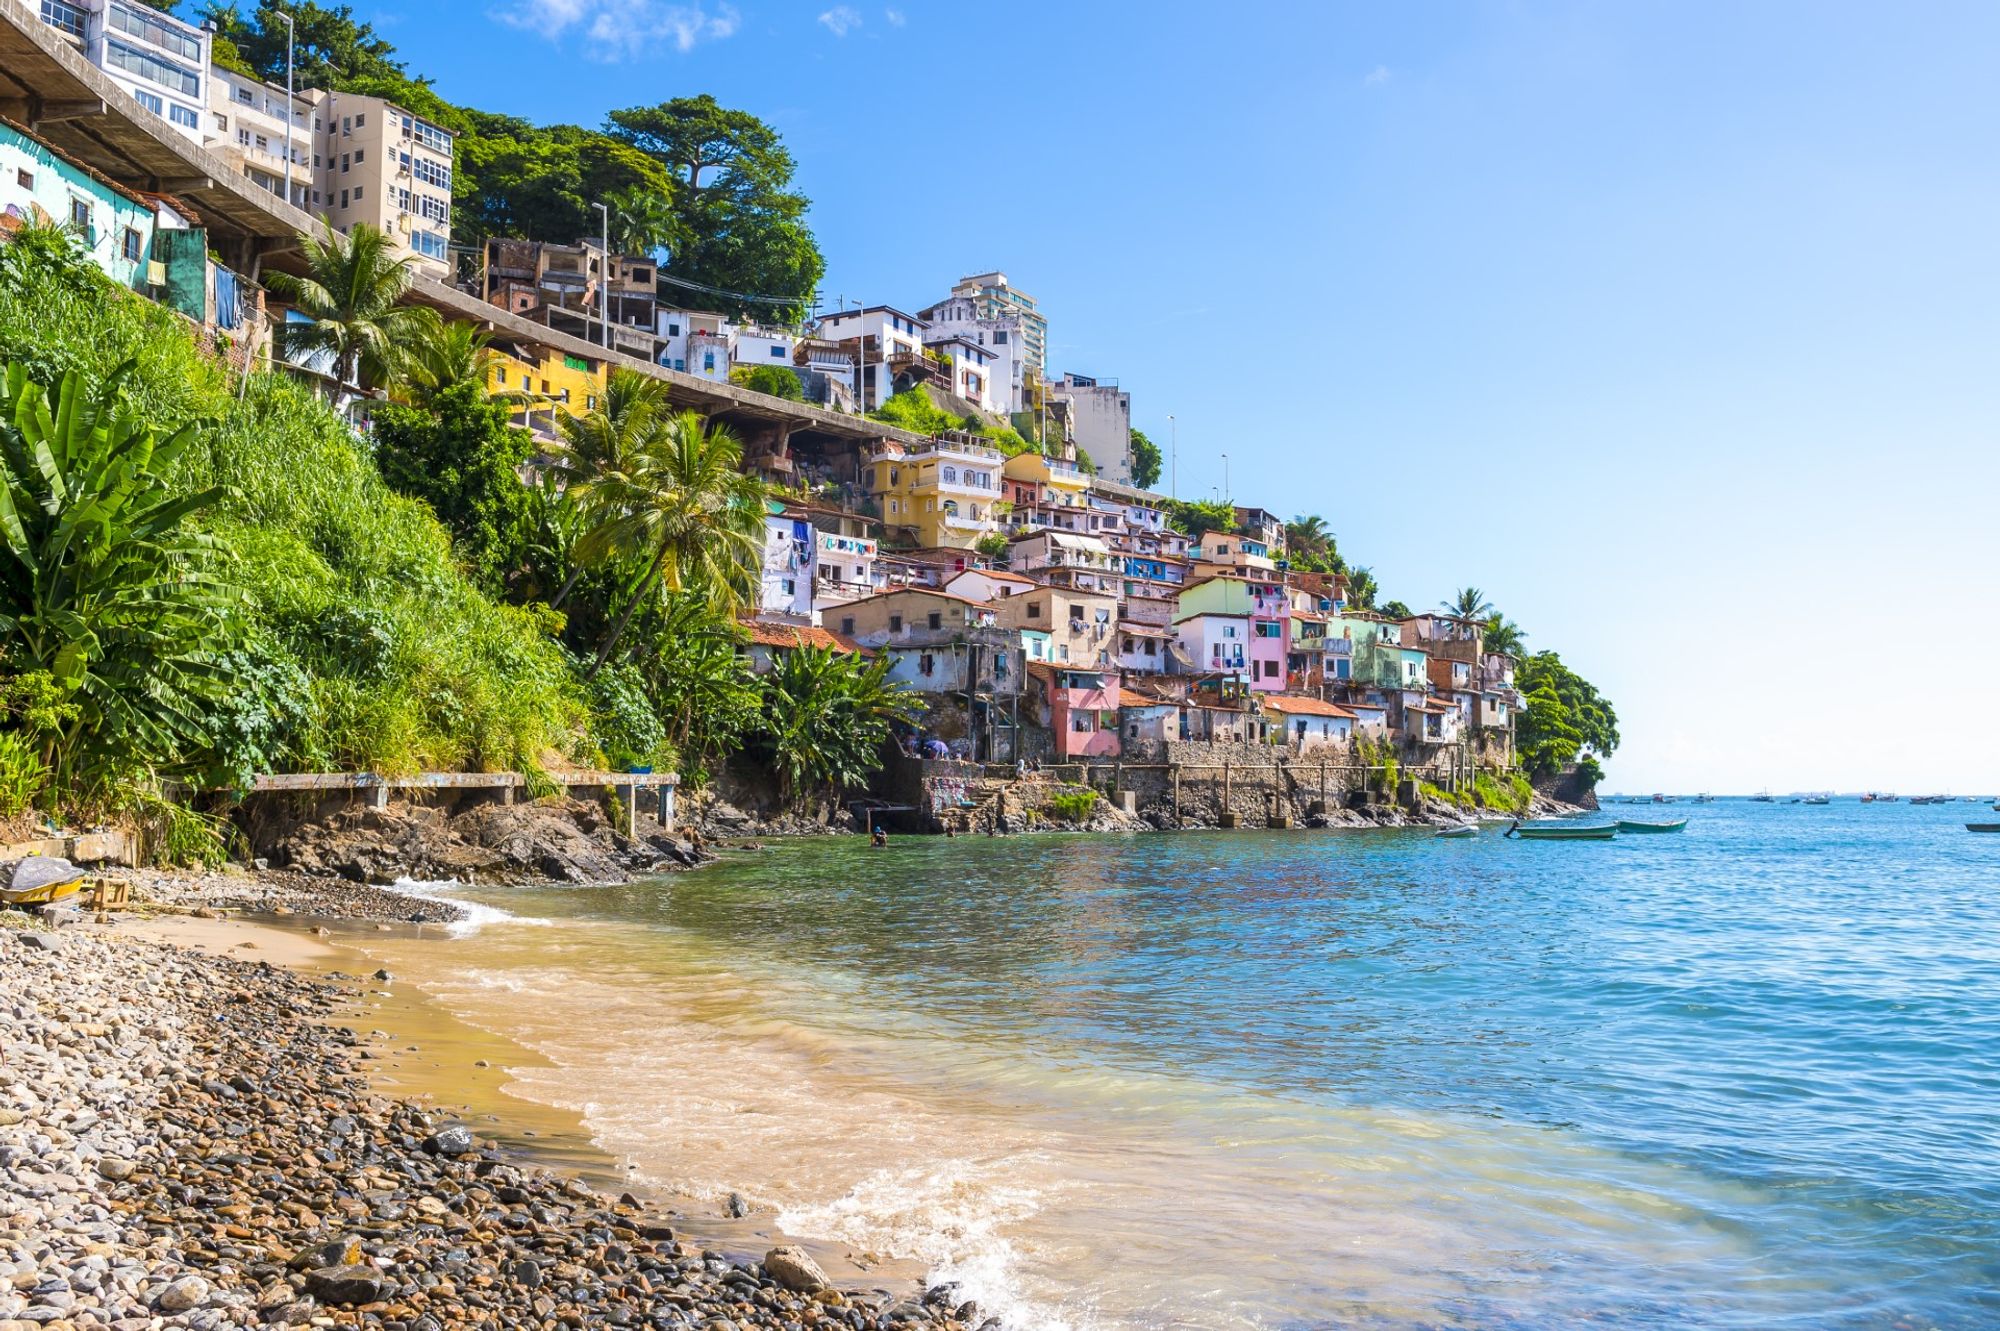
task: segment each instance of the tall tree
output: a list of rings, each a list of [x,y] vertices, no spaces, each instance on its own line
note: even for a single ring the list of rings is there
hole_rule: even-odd
[[[1324,519],[1318,515],[1300,516],[1285,524],[1285,548],[1287,557],[1293,567],[1316,572],[1335,574],[1343,572],[1346,566],[1339,554],[1333,533]]]
[[[1130,431],[1131,471],[1132,484],[1142,489],[1149,488],[1157,482],[1162,472],[1163,458],[1161,450],[1140,430],[1134,429]]]
[[[1518,658],[1524,654],[1524,644],[1527,634],[1516,624],[1496,611],[1486,620],[1483,631],[1484,646],[1488,652],[1501,653]]]
[[[1379,592],[1379,585],[1371,570],[1365,566],[1349,566],[1343,575],[1348,589],[1346,604],[1355,609],[1366,610],[1374,608]]]
[[[578,514],[584,532],[569,545],[570,569],[549,604],[560,609],[584,572],[602,561],[611,551],[603,542],[585,540],[605,495],[623,493],[611,480],[637,470],[642,452],[670,415],[666,382],[620,366],[609,374],[605,394],[596,408],[582,414],[558,413],[557,422],[562,438],[551,474],[564,489],[562,501]]]
[[[1449,614],[1466,619],[1484,621],[1496,613],[1494,607],[1478,587],[1468,586],[1457,590],[1452,597],[1441,602],[1439,606]]]
[[[252,71],[265,80],[284,81],[289,43],[296,87],[352,90],[351,81],[364,78],[409,81],[404,64],[395,58],[395,48],[366,22],[357,21],[350,6],[324,6],[305,0],[298,3],[259,0],[250,17],[235,3],[211,3],[200,7],[200,15]],[[297,39],[292,43],[283,15],[290,13]]]
[[[1556,652],[1542,651],[1524,660],[1517,672],[1517,683],[1528,704],[1517,722],[1516,747],[1523,765],[1534,775],[1552,775],[1584,755],[1610,756],[1620,743],[1615,709],[1592,685],[1562,663]]]
[[[469,110],[461,112],[468,129],[455,144],[454,234],[463,238],[511,236],[568,244],[599,229],[591,202],[610,200],[620,213],[632,213],[634,201],[671,195],[676,183],[663,165],[636,148],[600,132],[569,125],[538,127],[516,117]],[[647,202],[635,210],[650,220],[657,210]],[[620,241],[614,216],[614,241],[623,245],[635,238],[630,234]]]
[[[671,593],[695,591],[723,610],[732,610],[745,600],[759,554],[764,527],[764,485],[740,472],[741,445],[727,429],[707,429],[699,414],[689,411],[665,417],[621,468],[604,472],[580,487],[579,500],[595,517],[577,552],[586,560],[636,567],[625,590],[625,605],[599,651],[592,675],[611,659],[637,611],[663,589]]]
[[[612,112],[606,131],[664,164],[679,185],[672,198],[679,230],[667,275],[727,291],[780,298],[781,307],[711,295],[709,299],[736,313],[795,319],[803,316],[824,269],[824,260],[804,219],[810,200],[791,188],[795,164],[776,132],[753,114],[721,107],[710,94]]]
[[[503,591],[507,575],[518,565],[528,538],[530,491],[521,483],[519,469],[533,451],[529,434],[509,423],[510,408],[489,400],[483,379],[459,379],[426,396],[421,405],[389,404],[372,414],[377,464],[390,488],[427,502],[452,533],[455,547],[474,578],[490,595]]]
[[[440,396],[463,385],[473,385],[484,396],[499,354],[490,348],[490,335],[466,322],[455,320],[441,324],[432,334],[416,339],[407,349],[398,368],[397,395],[420,407],[432,409]],[[495,400],[520,401],[520,394],[490,394]]]
[[[300,237],[308,271],[303,276],[274,272],[266,280],[272,290],[292,303],[307,321],[280,323],[282,350],[323,358],[336,386],[329,396],[338,397],[338,385],[376,386],[392,380],[412,345],[437,333],[439,320],[429,308],[398,304],[415,279],[414,257],[396,254],[384,232],[362,222],[345,234],[331,230],[323,237],[307,235]]]

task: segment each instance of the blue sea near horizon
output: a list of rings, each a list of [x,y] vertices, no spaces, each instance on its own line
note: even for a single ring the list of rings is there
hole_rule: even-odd
[[[669,880],[587,889],[466,889],[505,918],[404,962],[466,1016],[520,1038],[557,1066],[520,1075],[521,1092],[577,1107],[600,1142],[661,1183],[762,1199],[788,1232],[925,1263],[1022,1327],[1614,1326],[1951,1329],[2000,1325],[2000,840],[1965,833],[1985,804],[1808,806],[1728,800],[1602,814],[1690,820],[1685,833],[1582,844],[1434,838],[1427,830],[898,839],[884,852],[844,839],[784,844]]]

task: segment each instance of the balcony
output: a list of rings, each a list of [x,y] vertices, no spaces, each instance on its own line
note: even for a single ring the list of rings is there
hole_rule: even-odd
[[[40,0],[40,17],[44,23],[71,37],[82,40],[85,32],[86,16],[83,10],[62,0]]]

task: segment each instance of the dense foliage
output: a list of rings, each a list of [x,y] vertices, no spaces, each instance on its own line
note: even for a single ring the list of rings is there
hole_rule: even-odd
[[[1555,652],[1542,651],[1519,663],[1515,681],[1526,699],[1526,712],[1517,720],[1516,748],[1522,766],[1536,776],[1551,776],[1573,762],[1610,756],[1619,744],[1616,714],[1611,705],[1594,687],[1563,664]]]
[[[1156,484],[1162,473],[1164,460],[1161,450],[1141,431],[1134,429],[1130,432],[1131,469],[1131,483],[1138,488],[1147,489]]]
[[[805,648],[782,655],[766,680],[758,747],[766,755],[780,779],[784,792],[796,801],[812,791],[856,785],[874,770],[893,721],[910,721],[918,711],[914,698],[886,678],[891,660],[885,655],[872,662],[818,648]]]
[[[1233,507],[1229,504],[1218,500],[1206,501],[1170,500],[1166,508],[1166,521],[1173,529],[1196,539],[1210,531],[1233,531],[1236,523]]]
[[[802,401],[804,396],[798,374],[789,367],[774,365],[739,367],[731,372],[731,381],[749,389],[789,401]]]
[[[518,472],[533,451],[529,434],[509,423],[510,408],[489,400],[482,385],[462,382],[430,397],[423,405],[386,403],[371,414],[376,461],[387,484],[399,493],[425,501],[451,533],[455,548],[469,575],[489,595],[500,595],[521,558],[529,521],[530,494]]]

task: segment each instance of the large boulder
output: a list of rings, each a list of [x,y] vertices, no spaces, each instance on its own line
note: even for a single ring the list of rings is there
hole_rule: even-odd
[[[766,1274],[781,1286],[794,1292],[810,1294],[830,1286],[829,1279],[813,1258],[801,1248],[788,1245],[772,1249],[766,1255],[763,1263]]]

